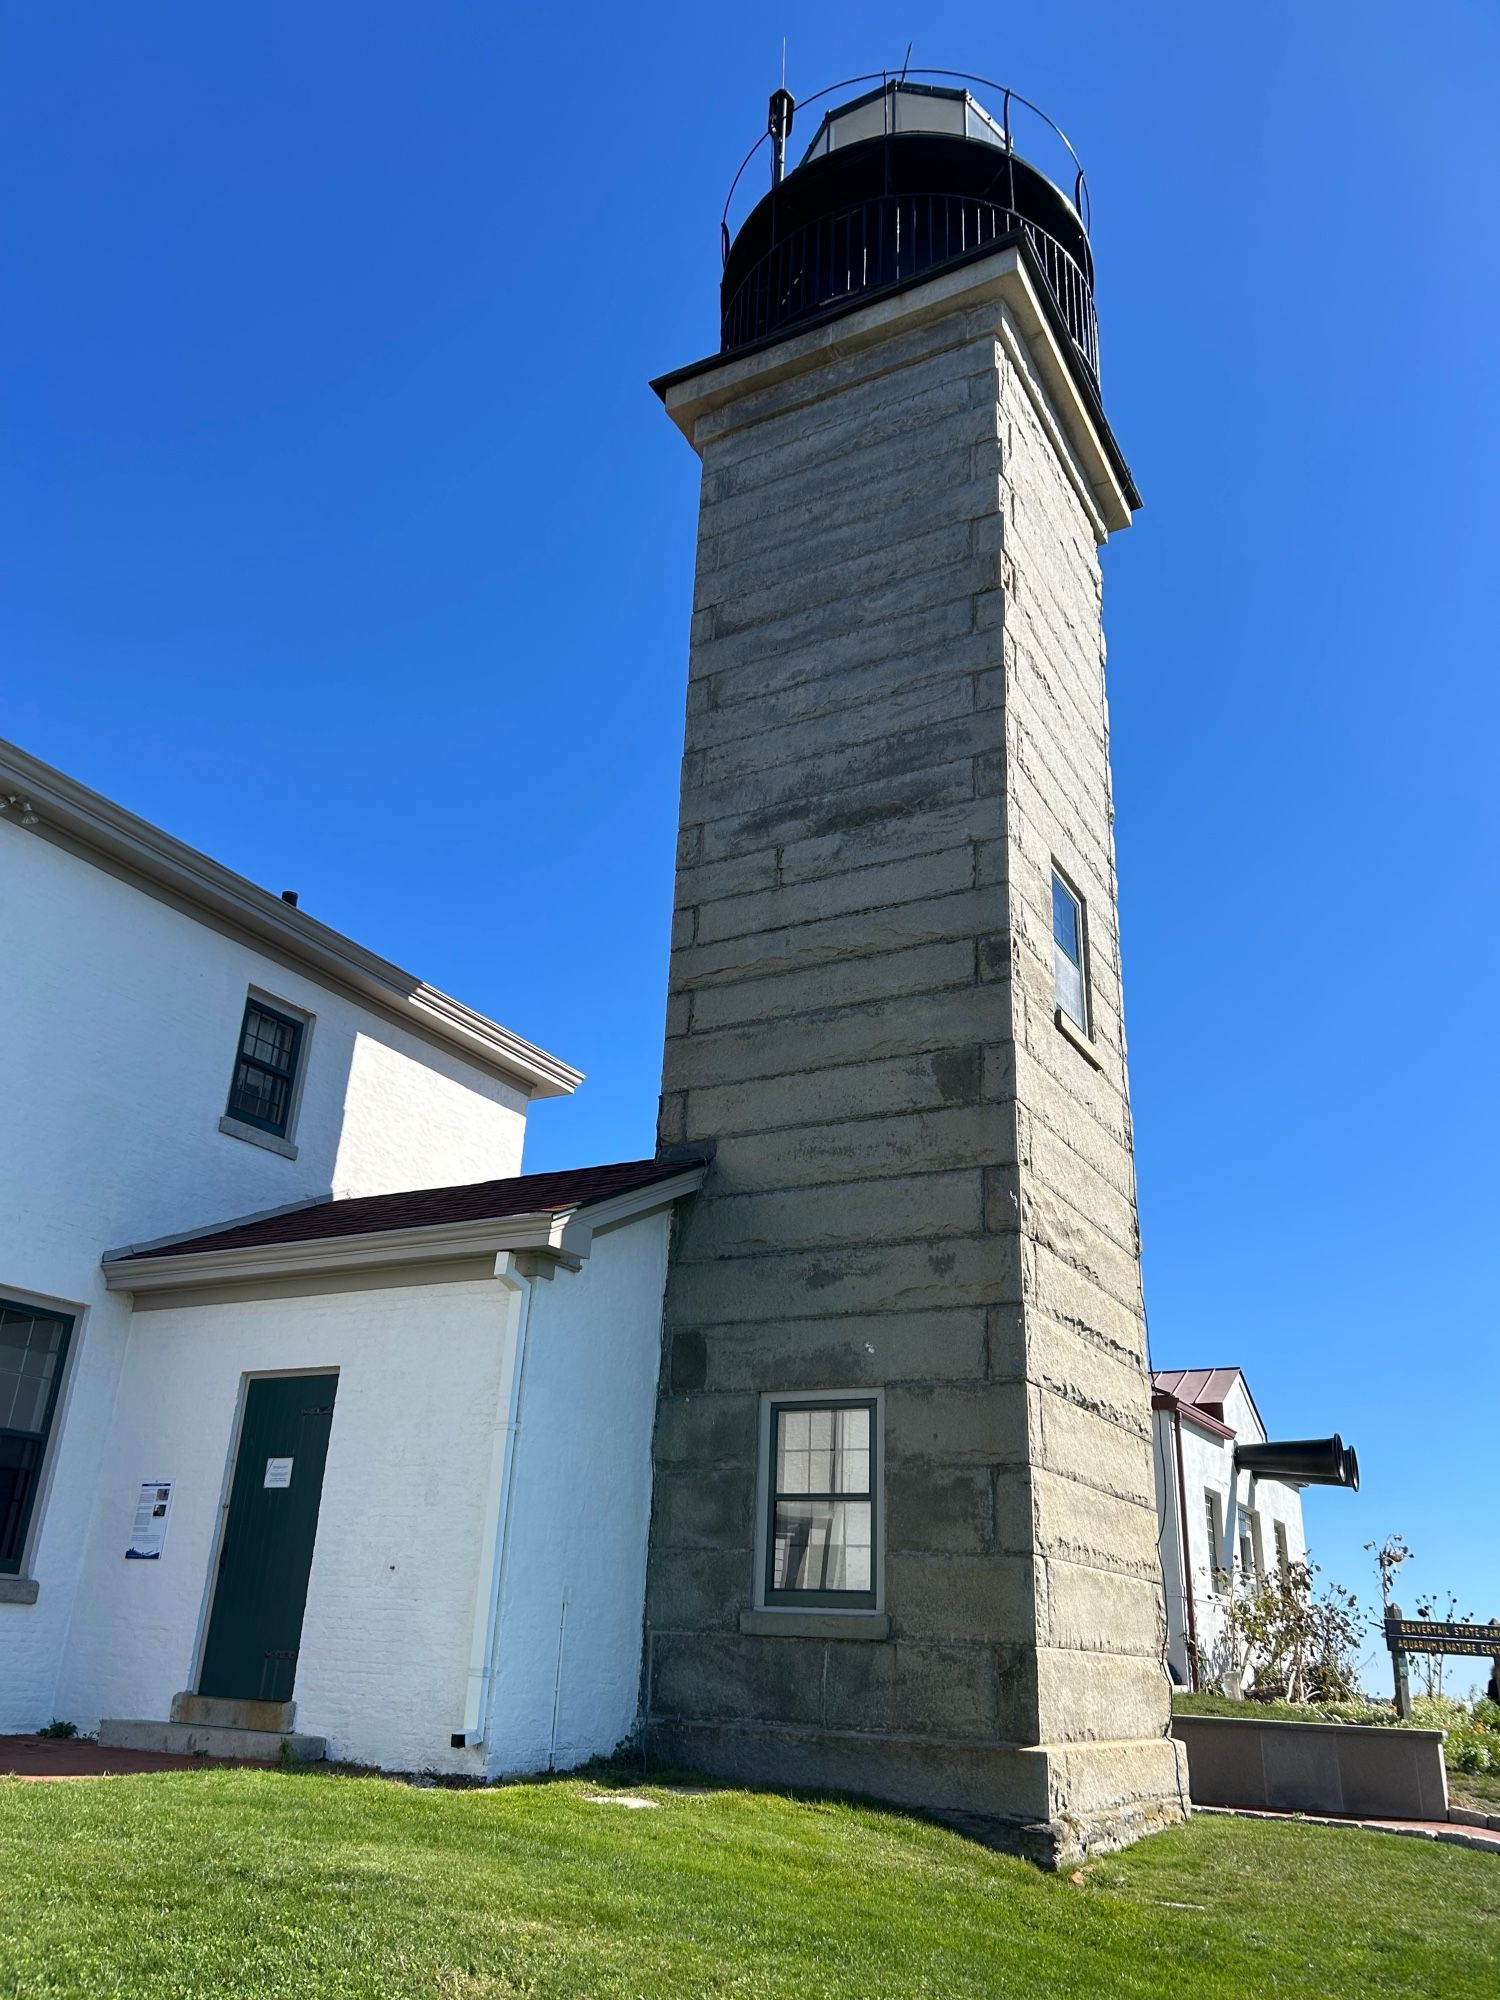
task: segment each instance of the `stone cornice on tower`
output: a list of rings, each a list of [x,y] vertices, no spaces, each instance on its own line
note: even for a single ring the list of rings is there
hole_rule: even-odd
[[[1010,356],[1101,544],[1111,532],[1129,526],[1141,499],[1096,392],[1057,326],[1057,310],[1023,238],[880,294],[860,294],[804,327],[723,356],[709,357],[656,379],[652,384],[675,424],[700,453],[707,439],[757,421],[756,394],[817,374],[808,400],[821,400],[829,391],[831,358],[853,364],[861,350],[890,342],[893,334],[943,319],[951,321],[955,343],[974,338],[987,325]],[[778,414],[792,406],[785,394],[776,398]]]

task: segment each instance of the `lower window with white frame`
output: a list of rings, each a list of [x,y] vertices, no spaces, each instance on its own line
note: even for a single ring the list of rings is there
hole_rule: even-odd
[[[877,1606],[880,1450],[877,1398],[829,1397],[768,1398],[762,1490],[765,1502],[763,1603],[770,1608],[873,1609]]]

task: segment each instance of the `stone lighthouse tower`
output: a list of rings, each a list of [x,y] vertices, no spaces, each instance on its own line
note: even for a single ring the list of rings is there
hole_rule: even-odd
[[[773,184],[726,250],[720,352],[655,385],[701,462],[702,482],[660,1146],[713,1148],[708,1181],[678,1233],[669,1279],[648,1592],[645,1724],[656,1756],[739,1779],[843,1789],[967,1817],[1047,1860],[1120,1843],[1181,1815],[1184,1792],[1169,1728],[1117,920],[1098,547],[1139,501],[1101,406],[1085,189],[1069,164],[1066,193],[1017,150],[1016,106],[902,80],[828,112],[796,168],[780,171],[791,100],[772,99]]]

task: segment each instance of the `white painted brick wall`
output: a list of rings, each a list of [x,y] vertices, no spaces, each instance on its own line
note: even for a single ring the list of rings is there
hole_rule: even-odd
[[[638,1706],[654,1424],[669,1223],[665,1212],[598,1236],[582,1272],[536,1285],[499,1641],[495,1712],[498,1721],[488,1765],[491,1776],[570,1766],[613,1749],[633,1728]]]
[[[326,1736],[337,1755],[409,1768],[475,1766],[449,1750],[449,1735],[461,1726],[490,1445],[506,1360],[507,1293],[489,1280],[137,1313],[98,1480],[83,1576],[60,1682],[60,1710],[87,1729],[103,1715],[164,1719],[174,1692],[194,1687],[219,1517],[245,1374],[324,1368],[339,1372],[296,1688],[299,1727]],[[175,1480],[168,1544],[159,1564],[124,1560],[138,1482],[150,1476]]]
[[[0,1018],[0,1098],[7,1144],[0,1148],[0,1295],[62,1306],[80,1315],[67,1387],[27,1566],[40,1588],[35,1605],[0,1604],[0,1729],[31,1728],[56,1710],[59,1659],[69,1623],[96,1473],[106,1447],[128,1317],[127,1304],[103,1291],[101,1253],[339,1190],[353,1195],[509,1175],[520,1169],[526,1106],[522,1093],[342,996],[8,821],[0,822]],[[314,1015],[293,1161],[219,1132],[247,989],[252,985]]]
[[[602,1235],[582,1270],[534,1285],[489,1739],[486,1749],[453,1751],[449,1737],[462,1726],[476,1602],[490,1584],[480,1567],[495,1416],[509,1405],[513,1296],[494,1281],[420,1285],[137,1313],[103,1456],[82,1582],[56,1701],[58,1712],[89,1729],[104,1715],[164,1719],[173,1693],[195,1685],[217,1530],[245,1374],[321,1368],[340,1372],[295,1690],[298,1728],[328,1738],[331,1755],[390,1768],[496,1774],[568,1765],[610,1750],[631,1730],[638,1699],[650,1466],[668,1220],[659,1214]],[[159,1564],[124,1560],[138,1483],[148,1476],[175,1480],[167,1549]],[[565,1590],[570,1600],[558,1683],[559,1610]]]

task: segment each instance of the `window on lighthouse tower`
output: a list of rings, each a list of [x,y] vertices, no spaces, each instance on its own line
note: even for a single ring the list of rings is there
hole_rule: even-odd
[[[1082,900],[1054,867],[1052,874],[1052,905],[1056,1003],[1060,1011],[1086,1034],[1089,1030],[1086,967],[1085,914]]]

